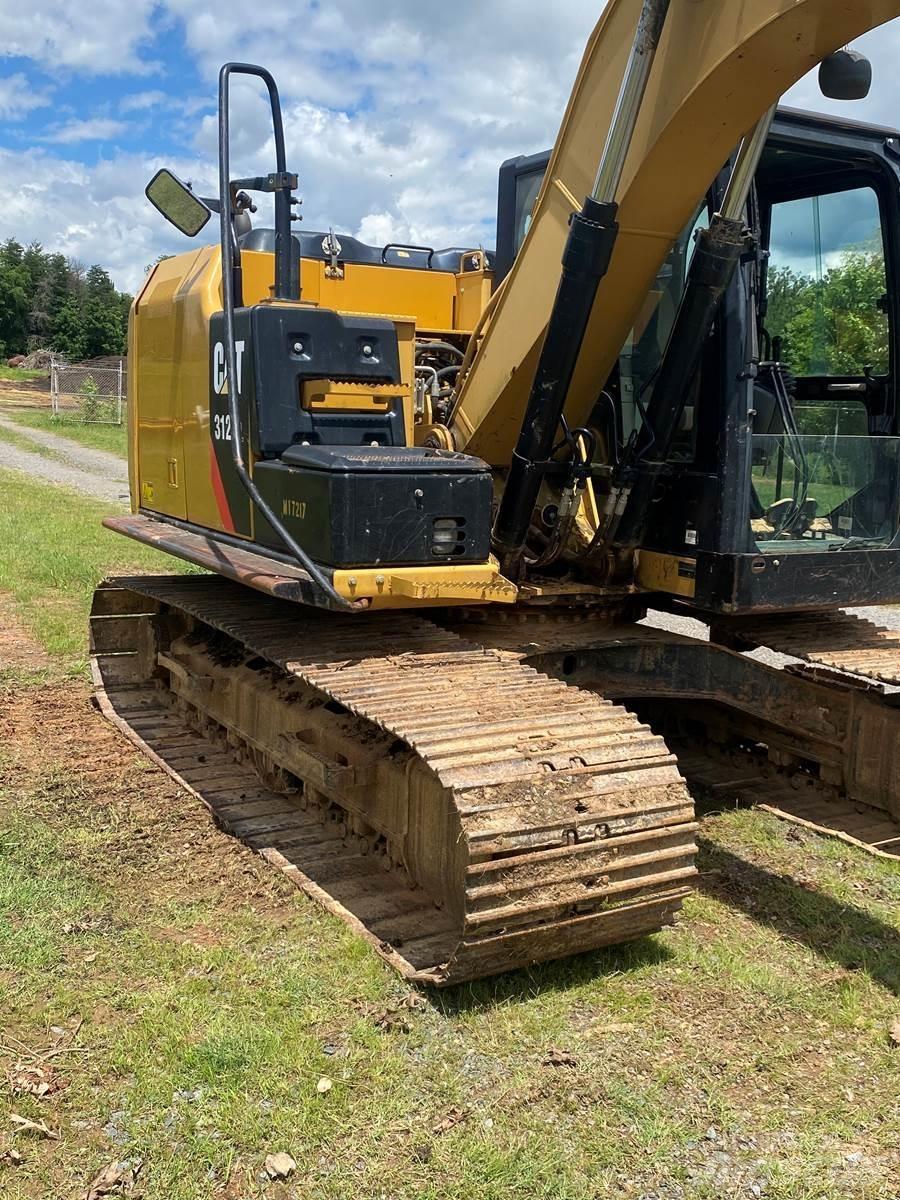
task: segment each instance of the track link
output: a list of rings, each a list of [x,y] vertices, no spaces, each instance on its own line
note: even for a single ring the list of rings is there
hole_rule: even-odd
[[[350,617],[317,613],[251,592],[220,577],[149,577],[113,580],[96,592],[91,624],[94,674],[101,708],[116,724],[210,806],[221,824],[259,850],[367,938],[404,975],[418,982],[447,985],[635,938],[672,923],[695,876],[695,826],[690,795],[665,742],[623,707],[539,672],[511,654],[405,613]]]

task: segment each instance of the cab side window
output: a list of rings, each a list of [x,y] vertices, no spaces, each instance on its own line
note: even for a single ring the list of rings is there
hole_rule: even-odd
[[[771,338],[781,338],[783,364],[798,377],[861,377],[868,372],[881,376],[889,372],[889,324],[885,305],[886,283],[884,243],[878,197],[873,189],[867,186],[773,204],[770,227],[766,327]]]

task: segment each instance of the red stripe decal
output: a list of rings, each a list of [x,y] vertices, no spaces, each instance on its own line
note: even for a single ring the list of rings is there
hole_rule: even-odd
[[[224,487],[212,440],[210,440],[210,473],[211,483],[217,506],[221,523],[226,532],[235,533],[236,529],[230,512]]]

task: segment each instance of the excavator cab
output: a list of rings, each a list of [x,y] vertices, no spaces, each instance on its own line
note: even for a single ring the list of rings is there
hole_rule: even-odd
[[[637,579],[643,586],[674,594],[707,611],[739,613],[894,601],[900,594],[900,448],[896,372],[900,303],[896,286],[900,264],[900,133],[852,121],[780,109],[772,125],[745,215],[759,248],[744,257],[721,306],[682,414],[640,542]],[[695,240],[721,202],[730,167],[720,176],[671,248],[599,399],[592,421],[614,461],[640,431],[686,282]],[[549,152],[508,160],[499,171],[496,287],[503,281],[529,228],[530,215],[550,158]]]

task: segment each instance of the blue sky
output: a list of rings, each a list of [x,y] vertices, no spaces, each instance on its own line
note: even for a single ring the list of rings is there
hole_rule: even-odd
[[[306,228],[334,227],[376,243],[393,239],[439,245],[493,241],[496,171],[504,157],[545,148],[552,142],[587,37],[602,8],[602,0],[564,0],[550,10],[543,0],[456,0],[453,5],[428,6],[419,0],[271,0],[255,5],[213,5],[207,0],[36,0],[30,5],[0,0],[0,175],[4,183],[0,238],[12,236],[106,266],[120,286],[134,289],[149,261],[185,246],[143,199],[143,186],[159,165],[169,165],[203,192],[214,180],[216,71],[229,57],[262,62],[275,72],[284,100],[290,164],[300,171]],[[900,25],[894,23],[861,40],[877,66],[873,98],[839,109],[859,118],[898,125]],[[267,112],[258,95],[239,84],[235,90],[235,167],[247,171],[267,167]],[[804,107],[827,108],[813,81],[803,81],[788,99]]]

